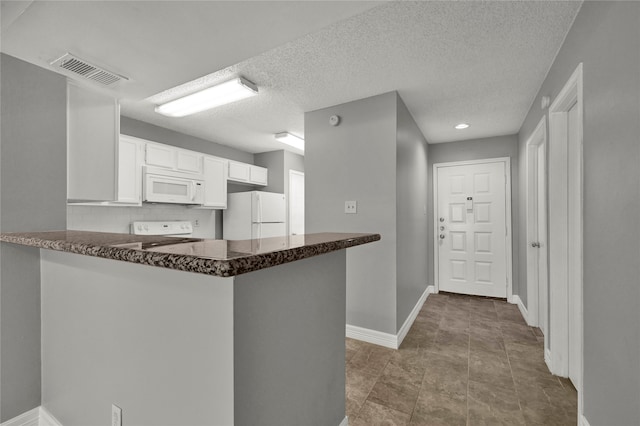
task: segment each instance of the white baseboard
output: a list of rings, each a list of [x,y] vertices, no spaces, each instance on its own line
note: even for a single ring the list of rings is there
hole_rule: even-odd
[[[550,372],[552,371],[551,364],[552,366],[551,357],[551,353],[549,349],[545,349],[544,352],[544,360]]]
[[[40,410],[40,421],[39,426],[64,426],[49,412],[43,407],[41,405]]]
[[[2,423],[0,426],[61,426],[63,425],[44,408],[40,406]]]
[[[349,417],[345,416],[341,423],[340,422],[339,426],[348,426],[348,418]]]
[[[579,425],[577,426],[590,426],[589,422],[587,420],[584,415],[580,415],[579,418]]]
[[[37,407],[2,423],[0,426],[39,426],[40,407]]]
[[[425,302],[429,294],[435,292],[434,286],[428,286],[419,299],[411,313],[401,328],[397,335],[346,324],[346,337],[394,349],[398,349],[404,338],[408,332]]]
[[[347,324],[346,327],[346,337],[394,349],[397,349],[397,336],[393,334],[381,332]]]
[[[418,300],[412,311],[405,321],[403,325],[400,329],[397,336],[397,347],[399,347],[406,336],[423,306],[427,299],[428,295],[435,292],[435,287],[432,285],[427,287],[421,296]]]
[[[525,321],[528,325],[531,325],[529,321],[529,317],[527,308],[524,305],[521,299],[518,295],[513,295],[509,298],[508,302],[512,304],[516,304],[518,307]]]

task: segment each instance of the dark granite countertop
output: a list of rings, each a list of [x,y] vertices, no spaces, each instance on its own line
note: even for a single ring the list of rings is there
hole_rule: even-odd
[[[226,277],[233,276],[266,268],[379,240],[380,234],[338,233],[322,233],[248,240],[221,240],[137,235],[80,231],[50,231],[46,232],[6,233],[0,234],[0,241],[28,246],[67,252],[204,274]]]

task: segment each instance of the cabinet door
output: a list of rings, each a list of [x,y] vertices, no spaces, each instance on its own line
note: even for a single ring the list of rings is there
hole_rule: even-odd
[[[143,144],[135,140],[121,135],[119,143],[118,180],[118,193],[117,202],[122,203],[141,204],[142,199],[141,195],[142,177],[142,164]]]
[[[248,164],[231,161],[229,163],[229,169],[228,176],[230,180],[242,182],[249,182],[250,174],[250,165]]]
[[[204,156],[203,161],[205,188],[204,207],[216,207],[222,209],[226,209],[227,205],[227,167],[228,161],[220,158]]]
[[[253,184],[266,186],[268,179],[268,169],[262,167],[256,166],[250,166],[250,182]]]
[[[146,144],[146,164],[158,167],[162,167],[166,168],[175,169],[176,163],[176,149],[167,145],[157,144]]]
[[[116,98],[68,83],[68,100],[67,181],[67,198],[71,201],[114,201],[116,197],[119,126],[119,107]]]
[[[196,152],[184,150],[177,150],[177,169],[181,171],[196,173],[202,173],[202,154]]]

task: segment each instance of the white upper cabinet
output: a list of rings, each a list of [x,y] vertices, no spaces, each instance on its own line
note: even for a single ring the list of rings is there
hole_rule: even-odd
[[[229,160],[205,155],[203,158],[203,169],[205,185],[204,203],[203,207],[222,209],[226,209],[227,205],[227,172]]]
[[[67,200],[72,201],[115,201],[117,197],[117,170],[120,115],[118,102],[115,98],[77,85],[69,81],[67,96],[68,131],[67,150]]]
[[[185,172],[200,174],[203,172],[202,167],[202,160],[203,154],[197,152],[186,150],[168,145],[151,142],[146,144],[145,164],[147,165]]]
[[[142,199],[142,167],[145,143],[141,140],[121,134],[119,142],[118,181],[117,203],[141,205]]]
[[[177,158],[176,169],[180,171],[190,172],[199,174],[203,172],[202,163],[203,155],[196,152],[179,149],[177,151]]]
[[[248,164],[233,161],[229,161],[229,172],[228,176],[229,180],[232,180],[238,182],[249,182],[250,174],[250,165]]]
[[[147,143],[146,147],[145,164],[157,167],[161,167],[175,170],[177,158],[176,148],[166,145],[154,143]]]
[[[268,182],[268,169],[261,167],[252,165],[250,168],[250,182],[253,184],[266,186]]]
[[[266,186],[268,182],[268,169],[261,167],[249,164],[233,161],[229,161],[229,168],[228,179],[235,182],[255,185]]]

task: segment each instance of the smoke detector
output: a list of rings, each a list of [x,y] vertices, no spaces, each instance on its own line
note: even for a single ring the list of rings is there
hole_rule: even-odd
[[[105,86],[111,86],[116,83],[123,80],[129,80],[128,78],[92,64],[69,53],[65,54],[51,63],[52,66],[63,70],[68,74],[75,76],[79,76],[85,79],[91,80]]]

